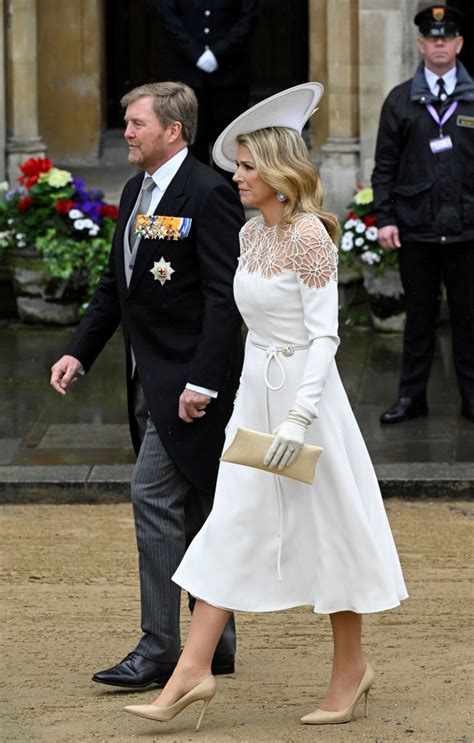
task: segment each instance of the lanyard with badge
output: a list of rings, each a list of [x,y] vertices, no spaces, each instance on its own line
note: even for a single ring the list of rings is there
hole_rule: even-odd
[[[439,127],[439,136],[430,140],[429,145],[433,154],[437,154],[441,152],[449,150],[453,148],[453,144],[450,135],[443,136],[443,127],[444,125],[454,113],[458,105],[457,100],[451,104],[441,118],[432,104],[427,104],[426,108]]]

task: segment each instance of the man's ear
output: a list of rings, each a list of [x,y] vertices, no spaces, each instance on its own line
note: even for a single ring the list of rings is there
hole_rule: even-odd
[[[458,56],[461,51],[463,46],[464,40],[462,36],[458,36],[456,40],[456,53]]]
[[[417,37],[417,43],[418,49],[421,55],[424,57],[425,49],[425,42],[424,37],[420,35],[420,36]]]
[[[170,125],[169,130],[169,143],[174,143],[181,136],[183,127],[181,122],[175,121]]]

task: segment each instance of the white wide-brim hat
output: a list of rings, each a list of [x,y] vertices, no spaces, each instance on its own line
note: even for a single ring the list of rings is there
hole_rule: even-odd
[[[242,134],[247,134],[256,130],[271,127],[285,127],[295,130],[301,134],[304,125],[316,110],[324,91],[323,85],[318,82],[308,82],[290,88],[280,92],[260,102],[236,118],[219,136],[214,145],[212,154],[214,162],[221,168],[227,171],[234,172],[237,168],[235,160],[237,155],[237,137]]]

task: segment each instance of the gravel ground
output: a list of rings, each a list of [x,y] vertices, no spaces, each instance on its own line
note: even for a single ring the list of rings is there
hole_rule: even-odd
[[[238,615],[239,650],[236,675],[219,678],[219,689],[197,736],[193,731],[199,710],[196,704],[171,723],[161,724],[129,716],[121,710],[125,704],[151,702],[155,691],[136,693],[112,690],[91,683],[90,674],[119,660],[132,648],[138,637],[139,607],[136,554],[131,510],[128,505],[1,506],[2,526],[2,667],[1,740],[57,742],[133,741],[274,742],[294,743],[307,741],[391,743],[404,740],[459,743],[470,741],[469,707],[473,697],[469,677],[470,610],[472,606],[468,569],[472,550],[470,526],[474,505],[466,502],[410,502],[393,499],[386,503],[411,597],[399,609],[365,618],[366,652],[377,672],[377,681],[369,696],[369,718],[362,718],[362,704],[352,724],[318,727],[299,725],[299,717],[317,707],[330,673],[331,637],[327,617],[314,615],[309,607],[265,615],[243,614]]]

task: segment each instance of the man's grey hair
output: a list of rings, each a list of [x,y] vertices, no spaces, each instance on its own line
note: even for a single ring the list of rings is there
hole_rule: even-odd
[[[153,101],[153,106],[156,116],[165,128],[177,121],[182,124],[182,132],[184,140],[189,144],[193,143],[196,135],[198,104],[194,91],[186,84],[179,82],[161,82],[145,84],[135,88],[121,98],[121,107],[126,109],[130,104],[143,97],[151,97]]]

